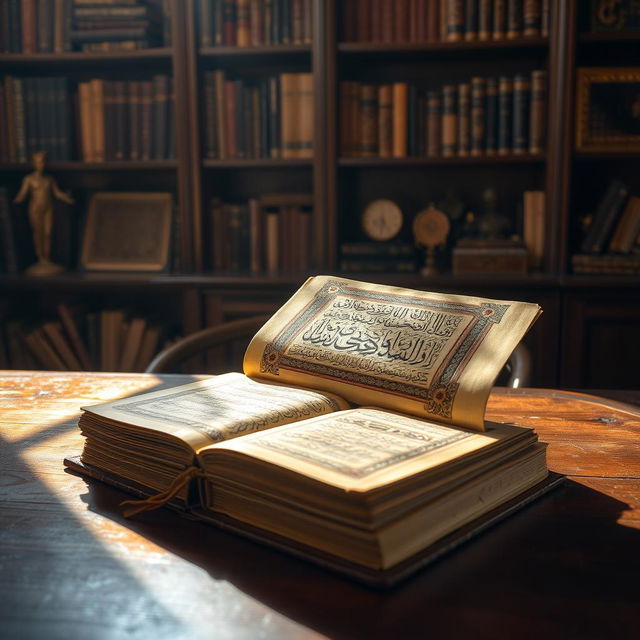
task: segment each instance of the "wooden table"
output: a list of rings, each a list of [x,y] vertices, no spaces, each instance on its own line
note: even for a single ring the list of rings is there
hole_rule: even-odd
[[[83,442],[76,426],[79,406],[188,381],[190,377],[113,374],[0,373],[0,638],[242,638],[422,638],[638,638],[640,631],[640,409],[583,395],[541,390],[495,390],[489,403],[488,418],[535,426],[542,440],[549,443],[549,468],[569,476],[566,484],[389,592],[373,591],[309,564],[200,523],[188,521],[165,509],[125,520],[117,507],[124,494],[99,482],[86,480],[63,471],[62,457],[79,451]]]

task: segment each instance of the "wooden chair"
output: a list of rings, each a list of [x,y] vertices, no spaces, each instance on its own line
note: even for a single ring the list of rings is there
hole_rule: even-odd
[[[216,357],[211,359],[217,363],[215,369],[207,373],[223,373],[229,371],[241,371],[242,355],[250,340],[271,316],[261,315],[228,322],[193,333],[158,353],[146,369],[146,373],[174,373],[180,371],[180,365],[192,357],[200,355],[210,350],[216,349]],[[513,352],[498,380],[498,385],[516,388],[530,385],[531,357],[526,346],[521,342]]]

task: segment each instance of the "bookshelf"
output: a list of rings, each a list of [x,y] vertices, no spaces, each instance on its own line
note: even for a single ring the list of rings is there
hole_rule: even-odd
[[[344,274],[385,283],[537,301],[546,313],[528,340],[539,357],[533,379],[539,385],[606,386],[608,362],[594,346],[615,325],[632,344],[638,344],[628,327],[640,320],[640,300],[632,277],[588,276],[571,274],[571,256],[580,240],[579,220],[590,202],[598,199],[610,178],[621,177],[638,191],[638,153],[584,153],[573,150],[575,66],[640,65],[636,35],[589,33],[586,3],[575,0],[551,3],[548,35],[484,41],[361,42],[343,38],[341,2],[314,0],[303,4],[311,11],[311,42],[237,45],[202,43],[201,0],[170,1],[172,45],[127,52],[87,53],[0,54],[3,72],[22,77],[61,74],[76,83],[91,77],[129,77],[133,66],[138,74],[168,73],[175,79],[176,159],[147,161],[51,162],[47,168],[64,188],[81,195],[100,190],[169,190],[174,194],[179,228],[177,269],[161,275],[132,275],[67,273],[51,281],[0,274],[3,311],[19,317],[22,295],[30,295],[31,315],[51,311],[57,299],[78,300],[89,294],[95,308],[125,301],[117,293],[125,290],[134,308],[170,309],[171,323],[183,334],[230,319],[277,309],[308,272],[253,273],[212,270],[211,201],[215,196],[223,202],[244,203],[268,193],[313,195],[313,255],[308,273],[339,272],[341,243],[363,240],[358,215],[373,198],[396,200],[405,214],[402,239],[411,243],[411,219],[432,201],[440,204],[451,190],[469,209],[480,210],[483,188],[495,186],[500,209],[521,232],[518,204],[525,190],[542,190],[546,195],[544,260],[540,270],[523,275],[451,275],[451,245],[441,257],[441,274],[427,281],[416,274],[388,273]],[[472,79],[537,70],[547,71],[547,143],[543,152],[475,157],[350,157],[340,154],[340,83],[346,80],[378,84],[407,81],[425,89]],[[313,87],[314,135],[312,157],[207,157],[205,73],[223,70],[228,78],[251,82],[285,73],[311,73]],[[1,185],[14,194],[29,164],[0,162]],[[631,362],[625,362],[625,372],[633,371]]]

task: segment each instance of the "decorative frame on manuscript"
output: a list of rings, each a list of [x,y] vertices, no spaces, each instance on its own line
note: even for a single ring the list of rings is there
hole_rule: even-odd
[[[81,265],[85,270],[147,272],[162,271],[168,266],[169,256],[172,208],[172,197],[170,193],[118,193],[106,192],[96,194],[91,198],[82,242]]]
[[[576,112],[576,150],[586,152],[628,151],[633,152],[640,151],[640,67],[598,67],[594,68],[578,68],[577,73]]]
[[[414,400],[424,401],[425,409],[432,415],[450,418],[460,376],[466,364],[483,340],[492,324],[499,324],[510,305],[488,303],[474,304],[445,302],[417,297],[367,291],[351,287],[341,281],[328,281],[316,294],[311,302],[289,323],[285,326],[272,343],[266,345],[262,355],[260,367],[262,372],[277,375],[283,369],[321,376]],[[402,377],[394,380],[382,375],[372,375],[321,362],[302,359],[289,351],[293,341],[310,328],[340,296],[347,296],[363,304],[394,305],[437,314],[449,311],[470,318],[469,324],[457,339],[457,343],[449,349],[433,374],[429,385],[417,383]]]

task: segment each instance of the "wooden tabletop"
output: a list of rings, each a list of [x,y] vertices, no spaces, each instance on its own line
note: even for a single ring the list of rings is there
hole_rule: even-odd
[[[76,425],[79,407],[191,380],[188,376],[0,372],[0,638],[153,638],[293,639],[326,637],[335,638],[638,638],[640,616],[640,409],[580,394],[545,390],[496,390],[489,401],[488,418],[535,426],[542,440],[549,443],[548,460],[551,470],[568,475],[566,484],[390,591],[375,591],[294,558],[163,509],[126,521],[117,506],[124,495],[114,488],[64,472],[62,458],[80,451],[83,442]]]

